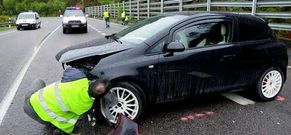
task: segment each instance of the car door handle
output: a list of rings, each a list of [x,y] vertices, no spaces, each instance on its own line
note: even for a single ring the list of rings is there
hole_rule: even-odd
[[[219,60],[222,61],[229,60],[233,60],[235,58],[235,54],[228,54],[230,55],[225,55]]]

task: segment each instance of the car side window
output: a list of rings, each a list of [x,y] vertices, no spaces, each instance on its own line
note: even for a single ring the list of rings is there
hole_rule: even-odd
[[[152,54],[162,52],[163,50],[164,45],[166,41],[165,38],[162,38],[161,40],[156,43],[150,51],[149,53]]]
[[[199,47],[204,47],[212,45],[216,45],[225,44],[230,42],[231,24],[230,22],[221,22],[219,23],[206,23],[183,28],[175,32],[173,40],[174,41],[182,43],[185,47],[185,49]]]

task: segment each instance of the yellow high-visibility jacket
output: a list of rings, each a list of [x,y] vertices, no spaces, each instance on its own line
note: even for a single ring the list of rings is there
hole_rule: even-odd
[[[124,11],[121,13],[121,18],[125,18],[126,15]]]
[[[83,78],[81,79],[69,82],[63,82],[65,83],[57,82],[52,84],[44,88],[33,94],[30,98],[30,102],[34,110],[39,117],[44,121],[49,122],[58,128],[62,130],[67,133],[71,133],[73,131],[75,124],[82,114],[88,111],[93,105],[94,99],[89,96],[88,91],[89,83],[87,78]]]
[[[103,13],[103,17],[105,18],[109,18],[109,13],[110,12],[106,11],[104,12]]]

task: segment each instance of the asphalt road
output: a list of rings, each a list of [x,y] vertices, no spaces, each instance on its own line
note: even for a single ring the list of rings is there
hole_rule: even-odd
[[[80,33],[66,34],[64,35],[60,26],[61,22],[61,18],[42,18],[42,28],[37,30],[12,31],[0,32],[0,39],[0,100],[7,96],[7,91],[14,88],[10,87],[21,81],[16,94],[4,118],[0,127],[0,134],[17,135],[28,135],[51,134],[51,130],[39,124],[28,117],[23,111],[22,107],[25,94],[31,89],[31,84],[35,78],[44,79],[48,84],[60,79],[62,72],[61,66],[54,58],[55,54],[62,49],[76,44],[97,38],[121,30],[123,26],[112,24],[110,29],[104,29],[104,22],[93,19],[88,19],[89,28],[87,34]],[[291,133],[291,77],[290,73],[291,69],[288,69],[288,77],[283,90],[280,95],[286,98],[284,101],[258,102],[246,92],[237,94],[256,102],[253,104],[244,106],[234,102],[220,95],[208,97],[202,97],[198,99],[161,104],[149,107],[144,116],[138,121],[141,134],[231,134],[260,134],[258,135],[275,134],[286,135]],[[107,134],[111,129],[103,122],[98,121],[96,126],[91,128],[84,119],[82,131],[83,134]],[[25,67],[28,62],[29,63],[28,69],[22,80],[20,75]],[[30,63],[29,62],[34,53],[35,56]],[[289,65],[291,65],[291,56],[289,59]],[[202,115],[208,112],[208,115]],[[290,49],[289,54],[291,55]]]

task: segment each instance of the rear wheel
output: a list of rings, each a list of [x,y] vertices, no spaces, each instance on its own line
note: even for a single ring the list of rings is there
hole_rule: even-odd
[[[115,124],[117,121],[118,114],[122,114],[133,120],[135,120],[139,117],[143,110],[144,106],[144,102],[145,100],[143,98],[144,96],[139,88],[132,84],[127,82],[122,82],[124,83],[119,83],[110,89],[110,91],[108,94],[115,94],[118,100],[117,103],[111,104],[105,103],[105,101],[101,99],[100,102],[100,107],[101,113],[105,119],[107,119],[110,123]]]
[[[21,30],[20,27],[17,27],[17,30]]]
[[[259,100],[264,101],[269,101],[274,99],[280,92],[282,88],[283,84],[283,75],[282,71],[278,68],[276,68],[272,67],[272,68],[267,69],[262,75],[260,78],[258,83],[256,87],[256,94],[259,99]]]

